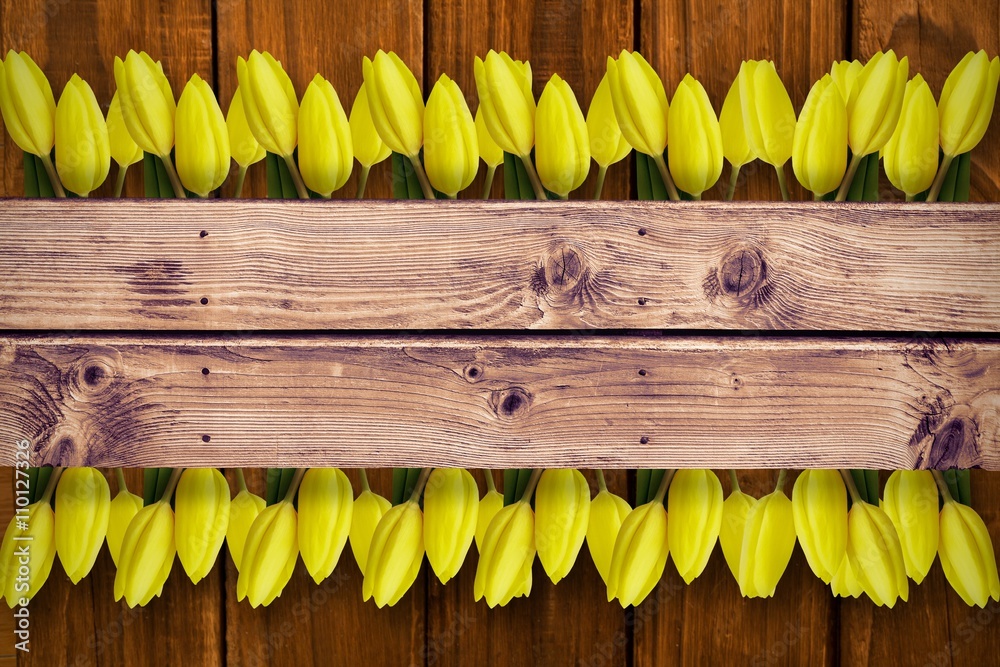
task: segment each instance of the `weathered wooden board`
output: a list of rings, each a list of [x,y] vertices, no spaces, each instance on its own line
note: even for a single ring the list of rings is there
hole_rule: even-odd
[[[669,203],[387,202],[62,202],[21,200],[6,202],[0,211],[0,329],[415,329],[632,328],[935,331],[1000,331],[1000,205],[886,205]]]
[[[277,466],[281,465],[515,467],[872,467],[1000,467],[1000,340],[877,339],[869,340],[779,337],[601,337],[579,336],[503,337],[267,336],[199,337],[74,335],[42,337],[12,336],[0,339],[0,441],[31,440],[35,463],[108,466]],[[9,451],[1,461],[13,464]]]

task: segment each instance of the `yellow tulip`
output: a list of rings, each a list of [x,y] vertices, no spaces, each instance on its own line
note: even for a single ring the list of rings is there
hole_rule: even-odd
[[[667,144],[667,120],[669,108],[663,84],[656,72],[638,52],[629,53],[623,50],[617,60],[609,56],[607,63],[607,76],[609,80],[614,111],[621,132],[630,145],[639,152],[656,157],[662,156]]]
[[[298,119],[298,164],[304,182],[312,190],[326,197],[345,185],[353,169],[353,145],[349,120],[331,83],[317,73],[303,96]]]
[[[847,491],[840,473],[835,470],[805,470],[797,478],[792,491],[792,506],[795,532],[811,569],[825,583],[831,583],[845,559],[848,529]],[[837,94],[835,85],[827,89]]]
[[[738,76],[730,87],[723,104],[719,119],[724,157],[732,165],[733,169],[737,169],[756,158],[747,141],[743,118],[742,104],[740,95],[741,79],[747,75],[742,67]]]
[[[539,100],[535,118],[536,149],[535,158],[538,175],[543,185],[549,190],[564,198],[583,183],[589,171],[591,158],[587,125],[574,93],[568,83],[555,73],[546,85]]]
[[[26,53],[9,50],[5,60],[0,61],[0,107],[5,125],[14,142],[22,151],[46,158],[50,155],[55,141],[55,125],[56,105],[50,85],[43,72]]]
[[[982,518],[971,508],[949,499],[945,503],[940,515],[940,541],[938,553],[948,582],[969,606],[985,607],[989,600],[1000,601],[1000,581],[995,554],[988,530]]]
[[[289,159],[297,145],[297,121],[299,110],[297,98],[291,81],[279,62],[270,53],[253,50],[247,60],[237,57],[237,73],[243,108],[248,127],[259,144],[267,151]]]
[[[385,513],[390,509],[391,503],[385,498],[365,489],[355,500],[349,537],[352,551],[361,573],[365,574],[372,538],[376,527]]]
[[[353,517],[354,498],[351,483],[344,472],[335,468],[311,468],[305,473],[298,491],[298,541],[302,560],[317,585],[331,575],[337,564],[348,539]],[[307,106],[303,99],[303,116]]]
[[[724,156],[720,124],[706,92],[700,82],[687,74],[678,86],[668,113],[668,135],[671,139],[671,149],[668,154],[668,162],[671,174],[677,187],[699,199],[704,191],[714,186],[721,174]]]
[[[229,487],[225,478],[219,470],[214,468],[189,468],[184,470],[177,485],[175,499],[175,540],[177,555],[185,571],[195,585],[212,570],[222,545],[229,525],[231,504]]]
[[[494,489],[487,492],[479,502],[476,532],[475,539],[477,545],[477,549],[482,552],[486,532],[492,520],[503,507],[503,495]],[[488,470],[486,474],[491,474]]]
[[[952,158],[972,150],[982,139],[992,116],[1000,74],[1000,56],[989,60],[985,50],[975,53],[969,52],[950,73],[942,89],[939,106],[940,130],[940,144],[945,155]]]
[[[143,159],[143,151],[135,142],[128,131],[123,118],[119,96],[116,92],[112,100],[106,119],[106,125],[108,131],[111,157],[121,168],[125,168]]]
[[[9,522],[0,547],[0,567],[2,574],[0,584],[9,607],[24,606],[34,597],[47,580],[56,554],[55,539],[55,517],[47,495],[40,501],[29,505],[26,513],[15,516]],[[18,521],[28,524],[26,528],[18,528]]]
[[[424,105],[420,86],[411,71],[395,52],[386,53],[379,49],[373,61],[365,57],[363,61],[363,72],[366,92],[372,121],[381,139],[391,150],[416,159],[423,144]]]
[[[921,583],[932,565],[938,549],[939,537],[938,492],[932,473],[926,470],[916,471],[894,471],[886,482],[882,507],[894,526],[900,541],[906,573],[917,584]]]
[[[475,536],[479,514],[479,494],[476,482],[468,470],[449,468],[435,468],[430,475],[424,493],[424,542],[428,561],[441,582],[446,583],[457,574],[463,563]]]
[[[607,581],[608,602],[617,598],[623,607],[640,604],[652,591],[662,576],[669,550],[667,535],[668,526],[666,510],[663,505],[662,500],[658,498],[632,510],[622,523],[616,539]]]
[[[611,165],[618,162],[627,156],[632,148],[621,132],[615,114],[609,77],[606,72],[592,98],[586,117],[586,121],[590,143],[591,155],[601,168],[605,169]]]
[[[144,606],[155,597],[160,595],[171,570],[175,554],[174,513],[166,499],[141,508],[130,522],[123,538],[114,585],[114,595],[116,602],[124,597],[129,607]]]
[[[477,110],[474,121],[475,123],[479,148],[480,156],[489,168],[495,168],[503,163],[504,157],[503,151],[497,143],[493,139],[486,126],[484,117],[481,108]]]
[[[241,569],[242,560],[248,533],[257,516],[264,510],[266,503],[264,499],[243,488],[232,500],[230,506],[230,519],[226,534],[227,545],[237,571]]]
[[[106,538],[109,551],[116,566],[119,562],[121,548],[128,525],[143,506],[143,500],[140,496],[130,493],[126,488],[121,487],[115,498],[111,501]]]
[[[536,555],[534,513],[529,503],[523,500],[502,508],[490,522],[481,545],[480,556],[474,583],[475,601],[485,598],[489,607],[504,606],[515,597],[527,595],[531,586],[531,565]]]
[[[886,514],[881,508],[856,499],[849,513],[849,522],[847,552],[851,569],[864,591],[876,605],[892,608],[898,598],[908,599],[908,583],[901,546],[895,528]]]
[[[182,92],[176,111],[176,169],[184,187],[202,197],[206,197],[209,193],[222,185],[229,173],[231,156],[229,134],[226,122],[212,89],[200,76],[194,73]]]
[[[253,135],[248,124],[244,108],[241,89],[237,86],[226,117],[226,122],[232,156],[235,161],[244,169],[251,165],[265,158],[266,152]]]
[[[81,196],[86,196],[103,183],[110,169],[110,141],[104,116],[90,86],[75,73],[66,85],[60,97],[55,117],[56,168],[62,185],[67,189]]]
[[[906,86],[900,118],[892,135],[881,151],[887,176],[892,184],[910,197],[928,189],[932,184],[938,168],[938,109],[929,86],[918,73]],[[936,495],[936,489],[931,479],[931,486]]]
[[[796,538],[794,527],[792,504],[783,491],[779,489],[759,499],[747,512],[740,557],[738,580],[743,597],[773,597],[777,585],[787,566],[795,546]]]
[[[751,508],[757,503],[756,499],[736,489],[725,500],[722,507],[722,518],[719,536],[719,541],[727,564],[734,577],[739,581],[740,561],[747,516]]]
[[[747,142],[752,152],[763,161],[780,168],[791,157],[796,119],[790,98],[771,61],[756,61],[750,60],[742,63],[739,77],[741,107]]]
[[[367,97],[366,86],[362,83],[353,103],[350,115],[349,122],[351,129],[354,155],[362,166],[367,169],[389,157],[392,151],[382,140],[374,126]]]
[[[831,590],[834,595],[840,597],[848,597],[857,598],[864,592],[859,581],[851,568],[850,561],[845,552],[845,556],[831,581]]]
[[[891,49],[888,53],[877,52],[858,74],[847,104],[849,144],[855,159],[880,150],[890,138],[899,119],[908,75],[908,58],[898,60]]]
[[[91,571],[107,534],[111,502],[109,485],[103,474],[94,468],[87,467],[65,469],[56,488],[55,541],[56,551],[64,570],[75,585]]]
[[[374,598],[378,607],[394,606],[416,581],[424,557],[423,518],[419,504],[412,499],[389,509],[382,517],[372,536],[367,565],[365,569],[362,589],[364,601]]]
[[[535,494],[535,545],[540,562],[554,584],[565,578],[574,564],[585,539],[589,523],[591,505],[590,486],[580,471],[571,469],[547,469],[541,474]],[[540,102],[539,107],[539,116],[543,107]]]
[[[424,117],[424,164],[428,178],[433,187],[452,198],[471,184],[478,171],[479,147],[474,118],[457,83],[443,73],[434,86],[428,99]]]
[[[124,62],[116,56],[114,64],[115,79],[125,124],[134,141],[144,151],[165,158],[169,156],[174,144],[174,123],[176,106],[170,85],[163,72],[161,64],[155,61],[145,52],[138,53],[130,50]]]
[[[845,105],[849,101],[851,93],[859,75],[863,68],[862,64],[857,60],[851,61],[835,61],[831,67],[830,74],[838,89],[844,101]]]
[[[723,504],[722,485],[713,471],[701,469],[683,469],[676,472],[670,485],[667,498],[667,505],[670,517],[667,542],[671,547],[673,560],[682,578],[689,584],[704,571],[719,536],[722,522]],[[677,99],[671,110],[677,108]]]
[[[480,107],[486,127],[495,142],[502,150],[524,158],[529,155],[535,142],[535,119],[536,107],[532,91],[532,75],[530,63],[513,60],[507,53],[490,50],[485,60],[475,57],[474,71]]]
[[[615,543],[622,524],[631,510],[629,503],[623,498],[610,492],[606,489],[602,489],[592,500],[586,539],[589,552],[596,568],[605,584],[608,582]]]
[[[252,607],[267,606],[280,595],[290,579],[299,553],[297,534],[297,514],[291,500],[283,500],[262,510],[252,524],[246,538],[237,583],[237,601],[248,599]]]
[[[838,188],[842,181],[847,167],[847,143],[848,125],[846,105],[838,87],[828,73],[811,88],[794,129],[792,164],[795,176],[804,187],[819,197]]]

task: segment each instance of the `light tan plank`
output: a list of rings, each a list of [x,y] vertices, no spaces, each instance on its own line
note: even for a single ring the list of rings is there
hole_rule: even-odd
[[[0,212],[5,249],[0,255],[0,329],[192,329],[203,330],[286,329],[649,328],[1000,331],[1000,205],[872,205],[613,202],[603,203],[452,202],[444,205],[422,202],[62,202],[21,200],[6,203]]]
[[[864,467],[877,469],[950,466],[1000,468],[1000,340],[851,340],[774,337],[449,337],[445,336],[164,337],[78,336],[0,338],[0,442],[26,438],[34,442],[34,463],[107,466],[276,466],[280,465],[514,467]]]

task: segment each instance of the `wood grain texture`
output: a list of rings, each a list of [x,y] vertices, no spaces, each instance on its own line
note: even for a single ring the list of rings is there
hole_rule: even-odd
[[[114,78],[114,56],[125,57],[130,49],[147,51],[154,59],[160,60],[177,99],[190,76],[196,73],[211,84],[213,80],[212,4],[209,0],[177,0],[166,5],[142,0],[89,0],[85,2],[70,2],[66,0],[5,0],[0,6],[0,49],[4,54],[10,49],[26,51],[47,75],[57,102],[65,84],[75,72],[90,84],[105,115],[116,89]],[[0,131],[3,177],[0,183],[0,196],[19,196],[23,194],[23,154],[5,131]],[[141,164],[129,168],[125,196],[137,197],[144,193]],[[118,167],[113,164],[107,182],[91,196],[106,197],[112,195]]]
[[[501,337],[263,336],[222,338],[73,335],[44,337],[11,336],[0,340],[0,440],[30,439],[35,463],[107,466],[279,466],[283,465],[513,467],[861,467],[882,468],[1000,466],[1000,340],[677,337]]]
[[[908,56],[911,76],[918,72],[927,80],[937,100],[949,72],[967,52],[985,49],[991,58],[1000,52],[1000,3],[993,1],[967,0],[851,0],[854,4],[855,30],[852,36],[854,57],[866,59],[879,50],[894,49],[899,57]],[[970,201],[997,201],[1000,197],[1000,123],[994,118],[981,143],[972,151],[972,161]]]
[[[0,329],[499,329],[660,328],[924,331],[1000,331],[1000,205],[875,205],[612,202],[604,203],[452,202],[444,205],[428,202],[65,202],[21,200],[8,202],[0,212],[6,252],[0,253]]]

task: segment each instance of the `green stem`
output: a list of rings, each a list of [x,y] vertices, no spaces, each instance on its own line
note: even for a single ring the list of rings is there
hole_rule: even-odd
[[[53,493],[55,492],[58,481],[65,469],[64,467],[55,467],[52,472],[42,496],[37,502],[44,504],[50,502]]]
[[[55,194],[59,198],[65,198],[66,194],[53,164],[49,155],[43,155],[39,157],[46,171]]]
[[[840,473],[844,481],[853,502],[858,503],[863,501],[857,488],[850,472],[846,470],[840,469]]]
[[[298,468],[295,472],[292,480],[283,499],[283,501],[291,502],[294,498],[298,488],[307,469],[308,468]]]
[[[734,196],[736,187],[737,187],[740,170],[742,165],[737,166],[732,166],[730,179],[725,196],[725,201],[732,201]]]
[[[775,170],[777,175],[779,186],[783,201],[789,201],[789,193],[784,171],[784,164],[779,166],[775,166]]]
[[[291,155],[283,156],[283,157],[300,199],[309,199],[310,197],[294,159]]]
[[[182,199],[186,198],[185,190],[182,183],[180,181],[177,173],[169,154],[166,156],[160,156],[161,161],[163,164],[176,198]]]
[[[120,198],[122,194],[126,176],[128,165],[123,166],[119,165],[117,178],[113,194],[114,198]]]
[[[606,166],[600,166],[597,177],[597,181],[595,187],[594,200],[600,200],[601,198],[607,170]]]
[[[485,479],[488,491],[492,492],[496,491],[495,482],[493,476],[492,470],[488,469],[484,470]]]
[[[486,174],[482,195],[482,199],[489,199],[496,170],[496,166],[492,165],[489,165]]]
[[[731,486],[731,492],[741,492],[741,488],[738,479],[737,474],[735,469],[730,469],[728,470]]]
[[[543,470],[540,468],[535,468],[532,472],[523,494],[520,500],[523,502],[530,502]]]
[[[176,468],[172,470],[171,475],[166,486],[163,494],[159,502],[165,502],[169,504],[175,489],[184,470],[184,468]]]
[[[669,196],[672,201],[679,201],[680,197],[662,155],[654,155],[653,159],[659,171]]]
[[[927,202],[936,202],[951,164],[954,158],[945,154],[926,199]]]
[[[813,200],[816,201],[822,201],[824,196],[826,196],[823,194],[813,192]]]
[[[370,171],[370,167],[364,166],[360,173],[357,188],[356,199],[363,199]]]
[[[433,200],[437,198],[431,185],[421,162],[420,161],[419,156],[409,156],[412,165],[424,195],[424,199]]]
[[[244,473],[242,468],[236,468],[236,472],[238,485],[240,493],[248,490],[245,479]]]
[[[956,502],[951,493],[948,487],[948,485],[942,473],[938,470],[931,470],[932,474],[939,489],[944,502]]]
[[[787,475],[787,469],[781,469],[778,474],[775,491],[783,491]]]
[[[235,187],[235,191],[233,197],[237,199],[241,197],[242,191],[244,186],[245,178],[247,171],[247,167],[240,165],[237,176]]]
[[[530,155],[520,156],[520,157],[536,196],[537,200],[547,200],[548,198],[544,188],[541,182],[530,157]]]
[[[128,491],[126,482],[122,468],[116,467],[114,470],[119,492],[124,491]]]
[[[667,492],[670,483],[676,471],[675,469],[671,469],[666,471],[661,480],[655,496],[653,502],[662,503]]]
[[[607,486],[605,476],[602,469],[598,469],[595,471],[599,488],[599,491],[607,491]]]
[[[416,482],[409,500],[412,502],[419,502],[420,497],[428,480],[429,476],[433,469],[434,468],[428,467],[422,469]]]
[[[912,195],[909,194],[905,195],[905,201],[908,202],[914,202],[915,200],[915,195]]]
[[[362,468],[358,470],[363,492],[364,491],[370,491],[370,487],[369,482],[367,475],[366,469]]]
[[[852,183],[855,175],[864,157],[859,155],[853,155],[850,163],[837,193],[835,201],[841,202],[846,201]]]

